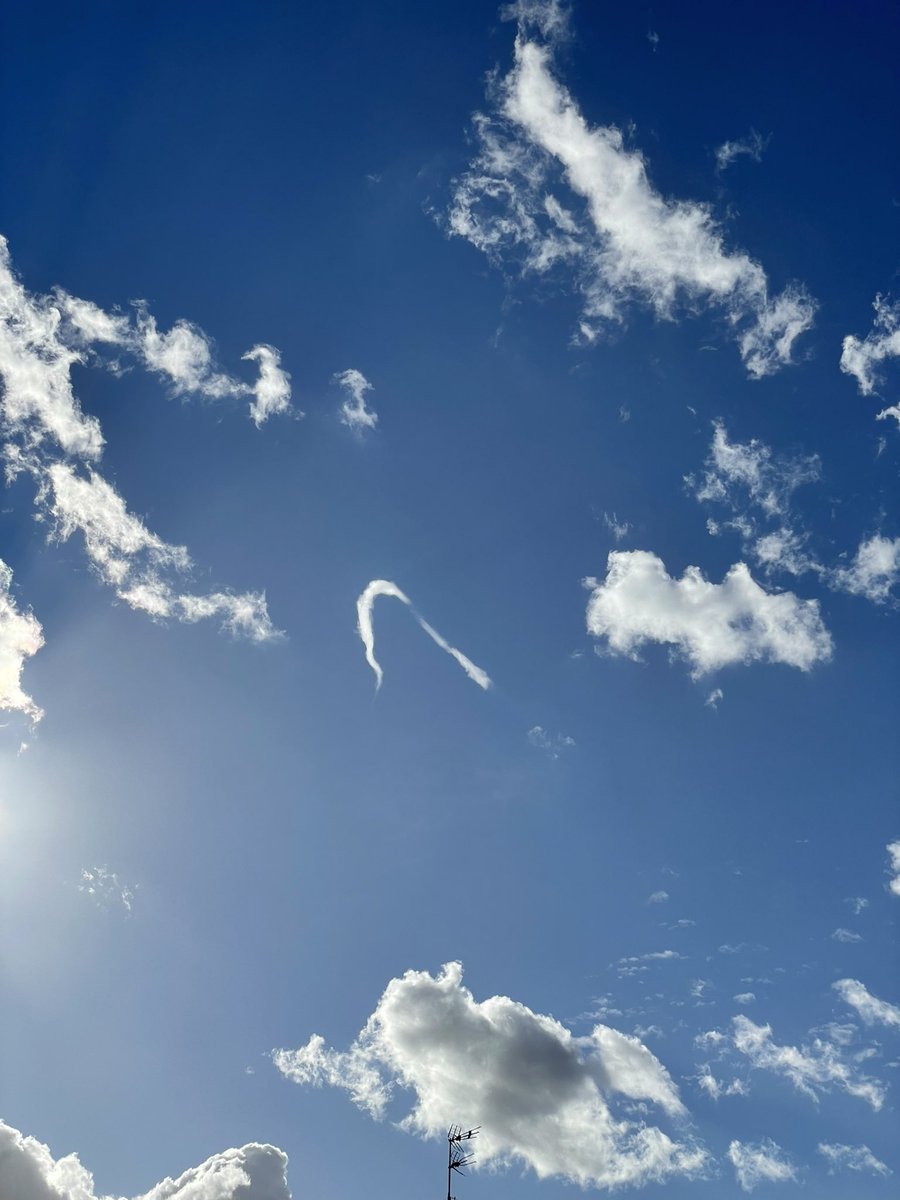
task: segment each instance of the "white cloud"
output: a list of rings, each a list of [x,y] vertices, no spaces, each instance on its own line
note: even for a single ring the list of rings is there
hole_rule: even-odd
[[[752,992],[744,992],[733,995],[733,1000],[740,1005],[747,1005],[756,1001],[756,995]]]
[[[888,884],[889,891],[896,896],[900,896],[900,838],[898,840],[888,844],[886,847],[890,862],[889,868],[893,875]]]
[[[621,542],[629,533],[631,529],[631,525],[627,522],[620,522],[615,513],[611,515],[605,512],[603,514],[603,522],[617,543]]]
[[[291,408],[291,395],[290,374],[281,367],[280,352],[272,346],[261,344],[252,348],[242,356],[243,360],[255,361],[259,367],[259,378],[251,388],[253,399],[250,404],[251,418],[258,428],[271,416],[288,412]]]
[[[664,890],[657,890],[648,897],[647,903],[651,904],[666,903],[670,898],[669,894]]]
[[[378,414],[366,406],[366,391],[374,390],[372,385],[359,370],[347,369],[335,377],[348,394],[348,398],[342,402],[340,413],[341,422],[354,430],[374,429],[378,421]]]
[[[554,760],[559,758],[561,753],[575,746],[575,740],[569,736],[560,734],[551,735],[542,727],[537,725],[528,730],[527,736],[528,741],[534,746],[544,751]]]
[[[845,944],[859,943],[863,940],[862,936],[855,932],[842,927],[837,927],[831,935],[832,939]]]
[[[787,1160],[782,1149],[772,1139],[765,1139],[757,1144],[743,1143],[735,1139],[729,1144],[728,1157],[734,1168],[737,1181],[744,1191],[750,1192],[759,1184],[765,1182],[787,1182],[796,1181],[797,1175],[795,1167]]]
[[[719,704],[724,697],[724,693],[721,688],[717,687],[711,690],[704,702],[705,706],[712,708],[713,710],[717,710]]]
[[[900,581],[900,538],[889,539],[876,535],[860,543],[854,559],[848,567],[837,568],[830,573],[829,582],[835,589],[862,596],[877,603],[883,603],[889,598],[891,591]]]
[[[606,580],[586,579],[583,583],[592,591],[587,608],[587,629],[594,637],[605,638],[610,652],[637,659],[640,647],[649,641],[669,645],[689,662],[694,679],[726,666],[757,661],[778,662],[805,670],[831,657],[832,640],[820,617],[817,601],[800,599],[791,592],[769,593],[756,583],[744,563],[733,565],[720,585],[705,580],[698,567],[688,567],[680,580],[669,576],[661,559],[647,551],[610,552]]]
[[[47,468],[34,468],[42,482],[37,502],[53,520],[52,535],[63,541],[79,531],[83,536],[85,550],[102,581],[115,588],[118,596],[132,607],[157,619],[175,619],[189,624],[210,617],[220,617],[223,629],[256,642],[271,641],[281,636],[270,621],[264,596],[256,593],[234,594],[220,591],[206,595],[193,595],[177,591],[165,577],[165,572],[188,572],[192,563],[185,547],[167,543],[148,530],[140,518],[128,512],[122,497],[101,476],[90,470],[84,477],[67,463],[51,463]]]
[[[833,1086],[866,1101],[876,1111],[883,1106],[885,1091],[879,1081],[861,1074],[855,1066],[845,1061],[838,1046],[821,1038],[815,1038],[811,1044],[798,1047],[776,1044],[772,1039],[772,1028],[768,1025],[757,1025],[742,1014],[733,1018],[732,1042],[734,1047],[747,1058],[753,1068],[784,1076],[799,1090],[817,1101],[819,1092],[828,1091]]]
[[[708,1063],[700,1064],[700,1073],[694,1077],[701,1090],[705,1092],[710,1099],[717,1102],[720,1098],[738,1095],[744,1096],[749,1093],[749,1087],[745,1082],[737,1078],[732,1079],[729,1083],[724,1084],[714,1076]]]
[[[595,341],[603,324],[621,320],[629,301],[648,303],[662,319],[705,301],[724,310],[737,336],[747,370],[753,377],[765,376],[790,361],[793,340],[812,325],[814,305],[802,288],[790,287],[772,300],[763,268],[743,253],[729,251],[707,204],[666,199],[652,186],[642,154],[627,148],[618,128],[589,125],[570,94],[554,75],[552,47],[538,41],[531,21],[520,20],[513,68],[505,78],[493,81],[490,98],[495,109],[490,115],[476,114],[473,120],[478,150],[467,171],[455,181],[448,222],[451,233],[465,238],[500,265],[511,261],[525,273],[544,275],[558,267],[569,272],[584,304],[578,332],[582,341]],[[555,194],[568,188],[565,205]]]
[[[134,889],[122,881],[117,874],[104,865],[82,869],[77,887],[78,891],[92,898],[98,906],[105,909],[114,908],[123,908],[129,916],[133,912]]]
[[[881,380],[881,365],[885,360],[900,356],[900,304],[890,304],[885,297],[878,295],[873,304],[876,313],[872,331],[862,340],[850,334],[844,338],[840,364],[841,370],[856,379],[860,392],[864,395],[872,395]],[[888,415],[886,410],[880,416]]]
[[[11,593],[12,571],[0,558],[0,709],[24,713],[35,724],[43,715],[42,710],[22,688],[21,677],[25,660],[37,653],[44,643],[41,625],[31,612],[20,612]]]
[[[215,1155],[176,1178],[167,1178],[153,1188],[139,1200],[291,1200],[286,1178],[287,1156],[273,1145],[250,1143],[240,1148],[227,1150]],[[0,1177],[3,1181],[3,1200],[101,1200],[95,1194],[93,1177],[74,1152],[56,1160],[46,1145],[0,1121]]]
[[[346,1053],[327,1049],[317,1036],[298,1051],[274,1051],[274,1064],[287,1077],[305,1085],[327,1084],[346,1088],[357,1105],[378,1119],[397,1088],[413,1092],[414,1103],[400,1127],[427,1137],[443,1136],[450,1123],[482,1124],[477,1157],[482,1165],[526,1164],[540,1177],[562,1177],[585,1186],[608,1188],[701,1173],[707,1164],[706,1151],[689,1141],[674,1141],[658,1127],[615,1117],[610,1107],[616,1096],[655,1103],[668,1117],[681,1118],[686,1112],[666,1068],[636,1039],[599,1024],[588,1037],[575,1037],[553,1017],[541,1015],[502,995],[478,1002],[462,983],[462,966],[450,962],[435,976],[414,970],[390,982],[363,1031]]]
[[[186,548],[165,542],[127,509],[124,499],[90,466],[102,453],[103,439],[98,421],[81,413],[70,379],[71,365],[92,363],[91,343],[108,343],[138,357],[146,366],[168,378],[177,392],[196,391],[208,396],[252,395],[251,412],[258,424],[271,412],[285,410],[289,397],[286,374],[279,368],[277,350],[259,345],[246,355],[260,364],[260,379],[252,388],[215,370],[210,342],[201,329],[181,320],[167,333],[161,333],[145,307],[139,305],[134,324],[121,314],[110,314],[59,289],[51,296],[30,296],[13,275],[6,241],[0,238],[0,423],[6,439],[2,449],[8,481],[26,471],[36,480],[38,513],[52,522],[52,534],[62,541],[80,531],[90,561],[101,579],[114,588],[121,599],[155,617],[192,621],[217,615],[226,629],[260,642],[278,636],[268,617],[264,597],[258,593],[235,594],[225,591],[196,596],[177,591],[167,576],[172,572],[187,572],[191,565]],[[23,624],[13,625],[7,612],[8,638],[29,633]],[[12,648],[4,669],[15,673],[15,652]],[[40,629],[34,622],[29,635],[39,637]]]
[[[48,297],[30,297],[13,274],[6,239],[0,236],[0,378],[3,384],[0,406],[4,434],[32,449],[50,440],[65,453],[96,460],[104,444],[99,423],[94,417],[83,414],[72,390],[70,370],[73,363],[84,361],[80,350],[64,344],[59,337],[61,314]]]
[[[771,448],[756,439],[746,443],[730,442],[723,422],[714,421],[712,441],[702,477],[686,476],[685,482],[699,502],[728,506],[734,516],[728,521],[708,521],[709,531],[714,534],[726,529],[738,531],[746,549],[766,571],[785,570],[796,575],[820,568],[806,550],[806,535],[793,528],[790,518],[790,502],[796,488],[821,478],[821,464],[817,455],[791,457],[775,455]],[[760,520],[771,526],[761,528]]]
[[[753,161],[759,163],[769,141],[752,128],[746,138],[725,142],[715,150],[716,168],[718,172],[723,171],[739,157],[748,157]]]
[[[900,1007],[875,997],[860,981],[848,978],[836,981],[832,986],[846,1004],[854,1009],[862,1020],[867,1024],[882,1024],[895,1028],[900,1028]]]
[[[829,1174],[834,1174],[839,1168],[885,1176],[892,1174],[891,1168],[875,1157],[867,1145],[853,1146],[842,1144],[818,1143],[818,1152],[829,1162]]]
[[[869,906],[869,902],[868,899],[861,897],[850,897],[845,899],[845,903],[851,906],[854,915],[858,916],[863,910]]]
[[[420,626],[438,646],[453,657],[473,681],[486,691],[493,684],[486,672],[476,665],[457,649],[453,647],[429,624],[418,614],[408,597],[392,582],[384,580],[374,580],[368,584],[357,600],[358,631],[365,649],[366,660],[376,676],[376,690],[381,686],[383,671],[375,657],[373,614],[374,602],[380,596],[393,597],[409,607]]]

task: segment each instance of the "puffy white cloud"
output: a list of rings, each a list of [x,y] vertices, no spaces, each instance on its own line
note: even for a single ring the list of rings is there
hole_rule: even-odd
[[[876,535],[860,543],[857,552],[849,566],[834,569],[829,576],[829,583],[835,589],[864,597],[877,603],[883,603],[888,599],[892,590],[900,580],[900,538],[889,539]]]
[[[870,1173],[883,1176],[892,1174],[891,1169],[874,1155],[867,1145],[853,1146],[841,1144],[818,1143],[818,1152],[829,1162],[829,1174],[833,1174],[841,1168],[853,1171]]]
[[[888,884],[888,888],[891,893],[900,897],[900,840],[887,844],[886,849],[889,857],[890,869],[893,875]]]
[[[378,414],[366,407],[366,391],[374,390],[372,385],[360,371],[351,368],[334,376],[349,396],[341,403],[340,418],[342,423],[355,430],[374,429],[378,421]]]
[[[281,367],[280,352],[272,346],[261,344],[252,348],[243,355],[242,359],[256,362],[259,367],[259,378],[250,390],[253,396],[249,409],[253,421],[259,428],[270,416],[287,412],[291,409],[291,393],[290,374]],[[298,416],[304,415],[298,412]]]
[[[725,142],[715,150],[716,168],[718,172],[723,171],[739,157],[748,157],[753,161],[759,163],[769,141],[752,128],[746,138]]]
[[[365,649],[366,660],[376,676],[376,690],[380,688],[384,673],[375,657],[373,614],[374,602],[380,596],[393,597],[409,607],[420,626],[437,645],[456,660],[470,678],[486,691],[493,684],[487,673],[450,644],[418,614],[408,597],[392,582],[384,580],[374,580],[368,584],[357,600],[358,631]]]
[[[134,889],[122,881],[117,873],[110,871],[106,865],[82,869],[77,887],[78,891],[90,897],[102,908],[123,908],[129,916],[133,911]]]
[[[857,980],[848,978],[836,981],[832,986],[846,1004],[853,1008],[866,1024],[881,1024],[900,1029],[900,1007],[878,998],[870,993],[863,983]]]
[[[783,1150],[770,1138],[755,1144],[743,1143],[735,1139],[729,1144],[728,1157],[734,1168],[737,1181],[744,1191],[750,1192],[759,1184],[765,1182],[784,1182],[797,1181],[797,1171],[784,1155]]]
[[[805,670],[831,657],[832,639],[822,621],[816,600],[801,600],[791,592],[771,593],[755,582],[743,562],[732,566],[720,585],[705,580],[698,567],[688,567],[681,579],[671,578],[657,555],[644,551],[610,552],[605,580],[587,579],[583,583],[592,591],[587,608],[587,630],[595,637],[604,638],[611,652],[637,659],[640,647],[649,641],[669,645],[689,663],[695,679],[726,666],[757,661],[779,662]]]
[[[881,365],[885,360],[900,356],[900,304],[891,304],[883,295],[878,295],[874,302],[875,316],[872,331],[862,340],[850,334],[844,338],[840,363],[841,370],[856,379],[860,392],[864,395],[872,395],[881,379]],[[888,415],[887,410],[879,416]]]
[[[286,1177],[287,1155],[272,1145],[251,1143],[242,1147],[223,1151],[176,1178],[167,1178],[147,1192],[140,1200],[291,1200]],[[3,1200],[102,1200],[95,1194],[93,1177],[74,1152],[56,1160],[46,1145],[0,1121],[0,1178],[3,1184]]]
[[[512,261],[525,273],[543,275],[558,268],[569,272],[584,304],[578,332],[583,341],[594,341],[604,323],[621,320],[629,301],[648,303],[661,318],[672,318],[680,304],[689,309],[704,301],[721,308],[734,328],[748,372],[755,377],[765,376],[790,361],[793,341],[813,323],[814,305],[802,288],[790,287],[772,299],[764,270],[744,253],[729,251],[707,204],[666,199],[652,186],[642,154],[629,148],[617,127],[590,126],[566,88],[554,75],[552,44],[555,34],[521,9],[513,69],[491,85],[492,115],[476,114],[473,120],[478,150],[467,171],[456,180],[447,222],[451,233],[465,238],[499,264]],[[528,5],[528,11],[550,12],[547,6]],[[565,205],[556,195],[564,188],[569,190]]]
[[[357,1105],[379,1118],[397,1088],[413,1092],[413,1105],[400,1127],[427,1137],[443,1136],[448,1126],[462,1117],[468,1125],[482,1124],[477,1156],[483,1164],[525,1164],[541,1178],[559,1176],[589,1187],[608,1188],[701,1173],[707,1164],[706,1151],[689,1140],[675,1141],[658,1127],[615,1117],[611,1108],[615,1096],[656,1104],[668,1117],[681,1118],[686,1114],[673,1081],[655,1056],[639,1041],[600,1024],[587,1037],[575,1037],[562,1024],[502,995],[478,1002],[463,984],[461,965],[450,962],[436,976],[414,970],[390,982],[362,1032],[346,1053],[327,1049],[319,1036],[300,1049],[273,1052],[274,1065],[288,1078],[305,1085],[327,1084],[346,1088]]]
[[[43,712],[21,687],[21,677],[25,660],[37,653],[44,643],[41,625],[31,612],[20,612],[11,593],[13,575],[9,566],[0,559],[0,709],[20,712],[28,716],[34,724],[42,718]]]
[[[874,1110],[879,1110],[884,1103],[885,1090],[879,1081],[861,1074],[857,1067],[845,1060],[838,1046],[822,1038],[815,1038],[811,1044],[802,1046],[778,1045],[773,1041],[771,1025],[757,1025],[744,1015],[733,1017],[732,1045],[747,1058],[753,1068],[784,1076],[799,1090],[814,1100],[818,1099],[819,1093],[836,1087],[867,1102]]]

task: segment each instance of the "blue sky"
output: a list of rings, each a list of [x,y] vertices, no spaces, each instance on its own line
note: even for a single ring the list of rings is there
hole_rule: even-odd
[[[630,1189],[672,1197],[891,1196],[900,1164],[894,1144],[900,1046],[897,604],[900,576],[897,482],[900,450],[896,15],[888,4],[732,11],[701,2],[651,9],[584,3],[395,3],[46,7],[11,15],[2,54],[0,160],[0,402],[6,482],[0,519],[0,1181],[15,1200],[256,1200],[441,1191],[447,1126],[481,1125],[477,1168],[456,1185],[460,1199]]]

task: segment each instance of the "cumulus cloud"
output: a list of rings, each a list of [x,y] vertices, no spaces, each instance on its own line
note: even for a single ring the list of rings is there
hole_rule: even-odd
[[[37,653],[44,643],[41,625],[31,612],[20,612],[11,591],[13,574],[9,566],[0,559],[0,709],[20,712],[26,715],[33,723],[37,723],[43,715],[42,710],[22,688],[21,677],[25,660]]]
[[[122,881],[118,875],[105,865],[82,869],[77,887],[78,891],[92,898],[99,907],[106,909],[121,908],[130,916],[133,911],[134,889]]]
[[[900,582],[900,538],[890,539],[877,535],[861,542],[849,566],[834,569],[829,576],[829,583],[835,589],[864,597],[877,603],[884,603],[889,597],[893,588]]]
[[[752,128],[746,138],[725,142],[715,149],[716,169],[720,173],[740,157],[748,157],[753,161],[759,163],[769,140]]]
[[[486,691],[493,684],[486,672],[475,664],[457,649],[449,644],[435,629],[418,614],[408,597],[392,582],[384,580],[374,580],[368,584],[357,600],[358,631],[365,649],[366,660],[376,676],[376,690],[380,688],[383,677],[383,671],[376,659],[373,623],[374,602],[380,596],[393,597],[409,607],[420,626],[439,647],[454,658],[473,682]]]
[[[737,1181],[744,1191],[750,1192],[759,1184],[765,1182],[785,1182],[796,1181],[797,1175],[796,1169],[785,1156],[783,1150],[770,1138],[755,1144],[743,1143],[735,1139],[729,1144],[728,1157],[734,1168]]]
[[[168,380],[177,393],[195,392],[207,396],[252,395],[251,412],[258,425],[270,412],[283,411],[289,402],[288,376],[279,367],[277,350],[257,345],[245,356],[259,363],[260,379],[251,387],[216,370],[211,345],[203,331],[183,320],[163,334],[144,306],[138,306],[134,322],[124,315],[108,313],[59,289],[50,296],[31,296],[14,276],[6,241],[0,238],[0,422],[5,441],[2,450],[8,481],[25,472],[35,480],[38,515],[49,523],[52,536],[63,541],[79,532],[94,570],[127,603],[154,616],[190,622],[217,616],[227,630],[261,642],[276,636],[262,594],[221,591],[199,596],[182,591],[172,576],[189,572],[191,564],[186,548],[165,542],[127,509],[124,499],[95,469],[104,445],[98,420],[82,412],[72,387],[71,366],[91,363],[93,343],[109,344],[125,351]],[[34,623],[30,636],[41,631]]]
[[[229,1149],[213,1156],[197,1167],[192,1168],[176,1178],[167,1178],[147,1192],[140,1200],[291,1200],[286,1177],[287,1155],[272,1145],[251,1143],[239,1148]],[[0,1121],[0,1176],[3,1180],[3,1200],[101,1200],[95,1193],[93,1177],[74,1152],[56,1160],[46,1145]]]
[[[334,376],[348,395],[341,404],[340,415],[341,422],[352,429],[359,431],[376,428],[378,420],[378,414],[366,406],[366,392],[373,390],[373,386],[362,373],[354,369],[348,369]]]
[[[591,343],[608,322],[621,322],[630,302],[648,304],[661,319],[706,303],[724,312],[737,337],[746,368],[753,378],[767,375],[790,361],[793,341],[813,323],[814,304],[802,288],[794,285],[772,298],[763,268],[742,252],[729,250],[707,204],[667,199],[652,185],[643,154],[628,147],[619,128],[590,125],[555,72],[553,45],[559,30],[545,27],[534,13],[550,14],[549,6],[536,4],[514,11],[519,20],[512,70],[503,78],[492,77],[489,113],[476,113],[473,119],[476,153],[467,170],[456,180],[447,222],[451,234],[465,238],[501,267],[510,263],[525,274],[565,273],[582,299],[579,339]]]
[[[288,1078],[301,1084],[346,1087],[356,1105],[380,1119],[395,1090],[412,1092],[412,1106],[400,1127],[426,1137],[443,1136],[448,1126],[463,1117],[467,1124],[482,1124],[478,1150],[480,1164],[529,1166],[540,1178],[561,1177],[588,1187],[607,1188],[702,1173],[708,1161],[704,1150],[689,1140],[675,1141],[658,1127],[614,1116],[612,1106],[618,1098],[655,1104],[668,1118],[684,1118],[685,1110],[667,1070],[640,1041],[598,1024],[587,1037],[575,1037],[560,1023],[502,995],[478,1002],[463,984],[461,965],[449,962],[436,976],[413,970],[389,983],[372,1016],[348,1051],[329,1050],[318,1036],[298,1050],[274,1051],[274,1064]]]
[[[878,295],[873,303],[875,318],[872,331],[862,340],[853,335],[846,336],[843,341],[840,367],[843,372],[854,377],[862,394],[871,395],[880,383],[882,376],[881,366],[886,360],[900,356],[900,304],[891,304],[883,295]],[[895,415],[892,410],[886,410],[878,416]]]
[[[891,1169],[874,1155],[867,1145],[853,1146],[842,1144],[819,1143],[817,1149],[829,1164],[829,1174],[835,1174],[838,1168],[884,1176],[892,1174]]]
[[[757,1025],[744,1015],[733,1017],[732,1043],[735,1049],[746,1057],[753,1068],[784,1076],[800,1091],[817,1101],[820,1093],[835,1087],[867,1102],[876,1111],[882,1107],[886,1091],[879,1081],[861,1074],[857,1067],[844,1058],[839,1047],[832,1042],[816,1037],[810,1045],[793,1046],[776,1044],[773,1039],[771,1025]]]
[[[878,998],[870,993],[863,983],[857,980],[848,978],[836,981],[832,986],[844,1002],[855,1010],[861,1019],[867,1024],[883,1024],[889,1027],[900,1028],[900,1007]]]
[[[689,663],[694,679],[727,666],[761,661],[782,663],[805,670],[831,657],[832,638],[822,622],[817,601],[800,599],[791,592],[769,593],[754,581],[745,563],[733,565],[720,585],[705,580],[698,567],[688,567],[680,580],[669,576],[661,559],[647,551],[614,551],[609,553],[606,580],[586,579],[583,584],[592,591],[587,608],[587,629],[595,637],[605,639],[609,652],[637,659],[640,648],[649,641],[668,645]]]
[[[900,840],[887,844],[886,848],[889,858],[890,870],[893,877],[889,880],[888,889],[893,895],[900,896]]]

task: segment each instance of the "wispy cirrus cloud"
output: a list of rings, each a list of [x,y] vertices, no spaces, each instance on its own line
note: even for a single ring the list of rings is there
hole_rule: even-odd
[[[794,1182],[798,1178],[796,1169],[785,1155],[781,1147],[769,1138],[757,1143],[743,1143],[735,1139],[729,1145],[728,1158],[734,1168],[736,1178],[742,1190],[749,1193],[761,1183],[782,1182]]]
[[[417,612],[409,598],[390,580],[373,580],[367,586],[357,599],[357,628],[365,650],[366,660],[376,676],[376,690],[380,689],[383,678],[383,671],[375,656],[375,643],[373,621],[374,600],[382,596],[395,598],[408,607],[419,625],[438,646],[456,660],[473,682],[486,691],[492,686],[492,681],[485,671],[476,665],[460,651],[451,645]]]
[[[763,154],[768,144],[769,139],[762,136],[758,131],[751,129],[747,136],[741,139],[729,140],[717,147],[715,151],[716,169],[720,174],[739,158],[746,157],[757,163],[761,162]]]
[[[854,979],[847,978],[836,981],[832,986],[844,1002],[855,1010],[859,1017],[867,1024],[881,1024],[900,1029],[900,1007],[871,994],[863,983]]]
[[[119,875],[104,865],[82,869],[77,887],[78,891],[94,900],[98,907],[105,909],[123,909],[128,916],[132,914],[135,895],[135,891],[133,887],[123,882]]]
[[[841,1169],[868,1173],[885,1177],[893,1173],[891,1169],[874,1155],[867,1145],[854,1146],[843,1144],[819,1143],[817,1148],[819,1154],[825,1158],[829,1165],[829,1174],[834,1174]]]
[[[565,277],[582,300],[579,339],[593,342],[606,324],[622,321],[630,303],[648,304],[660,318],[669,318],[705,303],[723,312],[736,337],[748,374],[759,379],[790,362],[794,341],[812,325],[815,305],[803,288],[794,284],[773,298],[764,269],[745,253],[729,249],[707,203],[665,198],[653,185],[642,153],[628,147],[619,128],[590,124],[556,73],[554,50],[566,30],[561,6],[535,4],[506,10],[518,23],[513,67],[504,77],[493,76],[489,91],[490,111],[473,116],[476,153],[467,170],[455,180],[447,221],[450,233],[468,240],[498,266],[512,266],[524,275]]]
[[[22,688],[21,679],[25,661],[37,653],[44,643],[41,625],[31,612],[20,611],[12,594],[12,570],[0,558],[0,709],[21,712],[35,724],[42,718],[44,712]]]
[[[251,396],[251,415],[257,424],[274,411],[284,411],[289,399],[288,376],[279,368],[277,350],[257,345],[247,354],[259,364],[260,376],[253,386],[233,379],[215,369],[210,340],[190,322],[180,322],[163,334],[145,308],[138,307],[134,321],[122,314],[110,314],[59,289],[50,296],[30,295],[13,273],[7,243],[0,238],[0,423],[5,441],[2,450],[8,482],[24,472],[35,480],[38,516],[48,524],[51,537],[63,541],[79,533],[94,571],[123,601],[157,619],[169,618],[189,623],[217,616],[226,630],[261,642],[277,637],[262,594],[221,591],[197,595],[183,590],[180,577],[188,574],[192,564],[186,548],[165,542],[128,509],[124,499],[96,468],[105,444],[98,419],[83,413],[72,386],[71,366],[91,364],[94,343],[115,346],[169,381],[176,393],[196,393],[212,399],[227,395]]]
[[[648,551],[614,551],[609,554],[605,580],[585,579],[584,584],[591,592],[586,614],[588,633],[603,640],[611,653],[637,659],[641,646],[654,642],[671,646],[688,664],[695,679],[727,666],[761,661],[786,664],[804,670],[831,658],[833,640],[822,622],[817,601],[803,600],[789,592],[768,592],[754,581],[746,564],[738,563],[729,570],[721,584],[706,581],[698,567],[688,567],[680,579],[669,576],[660,558]]]
[[[272,1060],[283,1075],[302,1085],[345,1087],[356,1105],[379,1120],[397,1091],[412,1093],[412,1106],[399,1126],[426,1137],[444,1136],[447,1126],[464,1117],[466,1124],[483,1125],[477,1150],[480,1164],[501,1166],[516,1163],[532,1168],[540,1178],[558,1177],[599,1189],[703,1173],[708,1163],[706,1152],[690,1139],[675,1141],[659,1127],[615,1115],[613,1106],[623,1099],[656,1105],[667,1118],[682,1119],[686,1112],[669,1073],[641,1041],[600,1024],[587,1037],[576,1037],[559,1022],[503,995],[478,1002],[462,982],[462,967],[450,962],[436,975],[414,970],[390,982],[362,1032],[346,1052],[329,1049],[318,1035],[298,1050],[275,1050]]]
[[[837,1088],[865,1101],[876,1111],[883,1107],[886,1089],[878,1080],[862,1074],[856,1065],[842,1054],[841,1048],[833,1042],[817,1037],[809,1044],[798,1046],[776,1044],[770,1025],[757,1025],[744,1015],[733,1017],[731,1044],[740,1053],[744,1055],[754,1069],[768,1071],[786,1078],[800,1091],[816,1101],[822,1092]]]
[[[225,1150],[175,1178],[166,1178],[143,1195],[139,1200],[290,1200],[286,1174],[288,1158],[280,1149],[268,1144],[251,1143],[241,1147]],[[47,1145],[0,1121],[0,1167],[4,1188],[4,1200],[101,1200],[95,1192],[93,1176],[73,1152],[56,1160]]]

